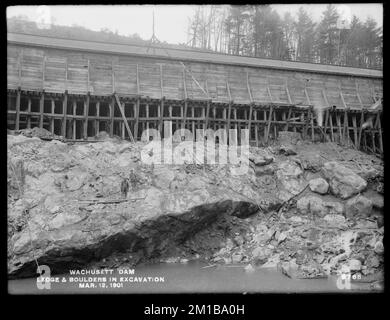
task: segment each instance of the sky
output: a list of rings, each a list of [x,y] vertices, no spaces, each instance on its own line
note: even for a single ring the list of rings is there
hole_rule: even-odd
[[[22,15],[26,16],[30,20],[46,23],[54,22],[59,25],[79,25],[97,31],[107,28],[122,35],[128,35],[137,34],[146,41],[152,37],[153,11],[155,18],[155,35],[159,40],[174,44],[187,43],[187,28],[189,19],[194,13],[196,6],[186,5],[159,5],[155,6],[147,5],[101,5],[87,6],[83,5],[77,6],[61,6],[13,6],[7,8],[7,17],[12,17]],[[383,26],[383,9],[382,4],[342,4],[337,6],[340,13],[348,20],[354,15],[363,20],[370,17],[376,20],[379,26]],[[317,23],[320,19],[327,4],[305,4],[301,5],[283,4],[271,6],[282,16],[289,11],[294,17],[302,5],[306,10]]]

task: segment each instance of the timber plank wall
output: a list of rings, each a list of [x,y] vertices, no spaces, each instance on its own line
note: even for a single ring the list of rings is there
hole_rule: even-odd
[[[44,92],[75,94],[109,96],[115,92],[122,97],[135,95],[159,99],[163,97],[169,100],[210,100],[214,102],[229,103],[232,99],[235,104],[270,103],[302,104],[322,108],[333,106],[350,109],[360,109],[370,106],[383,95],[382,82],[382,71],[273,60],[173,49],[150,48],[135,46],[83,41],[8,33],[7,62],[7,88]],[[197,81],[204,90],[199,88]]]

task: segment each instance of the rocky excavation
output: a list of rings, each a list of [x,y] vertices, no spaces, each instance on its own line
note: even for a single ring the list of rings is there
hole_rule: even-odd
[[[339,273],[342,267],[348,266],[351,273],[360,272],[363,281],[382,284],[384,267],[383,226],[383,161],[377,157],[331,143],[312,143],[301,140],[295,132],[280,132],[279,141],[268,148],[250,147],[250,169],[247,175],[232,176],[227,165],[146,165],[140,161],[140,151],[145,143],[139,142],[134,144],[115,138],[110,138],[103,132],[93,141],[82,143],[67,143],[48,137],[47,133],[34,130],[8,134],[8,270],[10,278],[35,276],[36,263],[50,265],[53,274],[79,267],[123,267],[163,261],[184,263],[192,259],[206,260],[211,266],[222,264],[243,264],[249,272],[259,267],[275,267],[288,276],[295,278],[317,278]],[[121,182],[131,171],[135,174],[127,198],[122,197]]]

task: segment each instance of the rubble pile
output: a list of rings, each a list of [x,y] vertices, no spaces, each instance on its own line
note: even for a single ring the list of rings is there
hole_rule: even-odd
[[[202,259],[211,264],[244,264],[249,267],[274,267],[290,277],[303,278],[325,277],[336,273],[345,266],[368,277],[380,274],[383,269],[383,162],[376,157],[330,143],[314,144],[300,140],[293,133],[283,134],[284,142],[267,148],[250,148],[250,160],[249,173],[242,175],[232,175],[229,165],[148,165],[141,162],[140,155],[144,143],[131,143],[101,135],[96,142],[69,144],[57,140],[47,141],[34,137],[30,138],[23,135],[8,135],[8,269],[11,276],[27,276],[34,273],[35,260],[53,265],[53,272],[62,272],[63,268],[88,265],[107,266],[133,265],[142,262],[186,262],[191,259]],[[131,172],[133,176],[130,190],[125,200],[121,191],[121,181],[129,176]]]

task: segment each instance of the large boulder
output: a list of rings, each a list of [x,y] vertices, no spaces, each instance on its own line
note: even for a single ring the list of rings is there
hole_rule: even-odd
[[[325,194],[328,192],[329,186],[329,185],[325,179],[321,178],[316,178],[318,179],[314,179],[310,180],[309,185],[311,191],[321,194]]]
[[[279,197],[284,201],[301,192],[307,185],[305,180],[303,177],[303,171],[297,163],[291,160],[283,161],[283,162],[279,163],[276,171],[276,175],[278,180],[279,193]]]
[[[367,216],[371,215],[373,206],[373,204],[371,200],[361,195],[359,195],[355,197],[350,199],[346,202],[346,215],[349,219],[350,218],[357,216]]]
[[[324,177],[328,180],[332,194],[339,197],[343,199],[347,199],[358,193],[362,192],[367,187],[367,183],[365,180],[348,168],[335,161],[324,163],[322,170]]]

